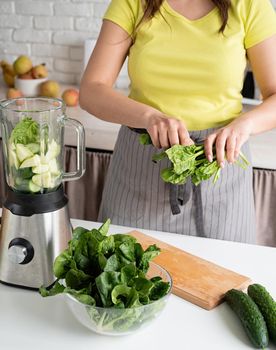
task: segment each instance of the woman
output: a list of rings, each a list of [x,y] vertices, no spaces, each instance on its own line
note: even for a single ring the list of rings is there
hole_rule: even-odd
[[[276,127],[276,17],[269,0],[112,0],[106,13],[98,40],[81,82],[80,101],[82,108],[104,120],[122,124],[107,178],[99,217],[101,221],[108,217],[115,224],[251,243],[255,243],[255,230],[252,185],[252,169],[243,170],[233,164],[238,157],[240,150],[250,159],[247,140],[250,136]],[[204,143],[206,156],[211,162],[213,155],[211,149],[216,148],[217,160],[222,169],[220,180],[215,185],[209,180],[196,187],[189,182],[178,188],[178,199],[181,204],[178,216],[170,210],[176,209],[170,186],[160,179],[160,170],[169,164],[163,161],[159,164],[153,164],[151,158],[158,148],[167,148],[176,144],[189,145],[195,143]],[[247,57],[250,63],[264,100],[262,104],[250,112],[242,113],[241,93]],[[128,98],[111,89],[127,56],[129,57],[128,66],[131,83],[130,94]],[[151,137],[154,146],[143,146],[139,144],[139,129],[145,129]]]

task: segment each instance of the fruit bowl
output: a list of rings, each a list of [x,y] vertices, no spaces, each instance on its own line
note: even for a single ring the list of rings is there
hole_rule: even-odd
[[[39,96],[39,87],[41,83],[42,83],[49,79],[48,78],[28,79],[21,79],[17,77],[15,79],[15,88],[21,91],[25,98],[26,97],[34,97]]]
[[[133,333],[144,328],[152,323],[161,313],[166,305],[166,304],[171,293],[172,285],[172,281],[171,277],[167,271],[158,265],[150,262],[150,267],[147,276],[149,277],[160,276],[164,282],[169,282],[170,286],[169,292],[163,297],[149,304],[133,308],[106,308],[86,305],[78,301],[71,294],[65,294],[66,301],[71,311],[77,320],[83,325],[89,329],[99,334],[116,336],[132,334]]]

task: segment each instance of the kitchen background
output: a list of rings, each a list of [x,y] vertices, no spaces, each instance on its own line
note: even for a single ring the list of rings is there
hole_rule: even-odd
[[[85,62],[87,61],[99,33],[103,15],[110,1],[106,0],[40,0],[36,1],[22,0],[0,0],[0,60],[5,60],[11,63],[20,55],[27,55],[31,57],[34,65],[44,62],[48,69],[50,79],[56,80],[61,83],[63,88],[70,86],[78,87]],[[78,181],[64,184],[69,198],[70,217],[91,220],[96,220],[105,178],[118,132],[120,126],[100,121],[77,107],[71,107],[67,109],[68,115],[82,122],[86,130],[86,158],[87,170],[85,176]],[[254,158],[252,162],[254,169],[254,189],[257,220],[258,243],[268,245],[276,246],[276,218],[275,214],[276,200],[276,158],[272,151],[276,146],[276,128],[272,131],[251,139],[251,148]],[[67,171],[75,168],[76,161],[75,136],[68,132],[66,140],[65,165]],[[116,83],[116,88],[127,94],[128,81],[126,66],[125,64]],[[5,97],[6,91],[5,85],[0,74],[0,99]],[[256,99],[244,103],[244,108],[250,108],[250,104],[257,104]],[[0,204],[3,197],[3,180],[0,184]],[[276,9],[276,0],[271,0],[275,9]],[[0,166],[0,178],[2,170]]]
[[[99,33],[103,15],[110,1],[108,0],[74,0],[34,1],[22,0],[6,1],[0,0],[0,57],[8,61],[12,62],[21,54],[28,55],[31,57],[34,64],[45,63],[50,73],[49,77],[66,84],[79,84],[81,73],[83,69],[84,49],[84,43],[85,39],[96,39]],[[117,87],[125,87],[125,81],[126,71],[124,71],[117,83]]]

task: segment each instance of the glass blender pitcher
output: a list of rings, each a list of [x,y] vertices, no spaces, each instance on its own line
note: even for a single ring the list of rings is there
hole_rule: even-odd
[[[42,285],[49,285],[54,282],[53,269],[53,260],[66,246],[71,237],[71,227],[68,213],[67,198],[64,193],[62,183],[64,181],[79,179],[85,172],[85,163],[84,128],[78,121],[68,118],[65,113],[65,106],[62,100],[50,98],[21,98],[8,100],[0,102],[0,110],[1,132],[3,148],[3,158],[6,188],[6,196],[3,204],[2,223],[0,238],[0,282],[32,288],[38,288]],[[75,128],[77,136],[77,161],[76,172],[66,173],[63,168],[64,154],[64,130],[67,125]]]

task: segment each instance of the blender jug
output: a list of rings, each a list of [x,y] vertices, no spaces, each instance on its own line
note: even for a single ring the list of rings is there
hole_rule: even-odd
[[[85,172],[84,155],[84,128],[78,121],[68,118],[65,113],[65,105],[61,99],[39,98],[19,98],[0,102],[0,111],[1,131],[3,147],[3,158],[6,190],[5,199],[3,204],[2,223],[0,237],[0,281],[4,283],[31,288],[38,288],[42,285],[48,286],[54,282],[53,269],[53,263],[56,256],[67,247],[67,243],[71,238],[71,227],[68,213],[67,198],[64,193],[62,182],[79,179]],[[63,169],[64,153],[64,131],[66,125],[75,127],[77,138],[77,158],[76,171],[67,174]]]
[[[3,152],[6,182],[9,187],[16,192],[23,193],[46,193],[54,191],[61,185],[62,180],[74,180],[79,178],[83,175],[84,169],[84,138],[83,128],[81,124],[75,120],[67,118],[65,114],[65,107],[62,101],[56,99],[36,98],[19,98],[21,99],[8,100],[1,103],[1,126],[3,145]],[[78,153],[77,170],[73,173],[64,173],[63,168],[64,134],[64,127],[67,123],[76,127],[78,139]]]

